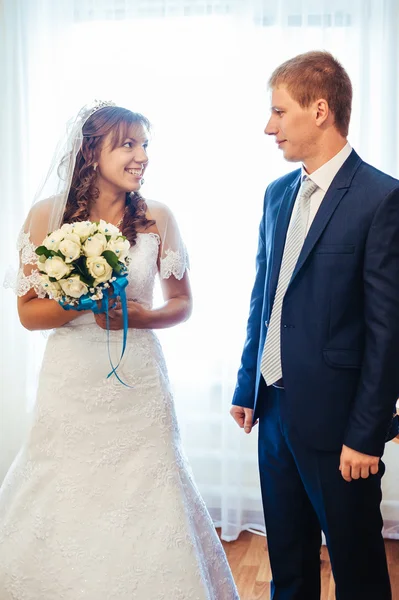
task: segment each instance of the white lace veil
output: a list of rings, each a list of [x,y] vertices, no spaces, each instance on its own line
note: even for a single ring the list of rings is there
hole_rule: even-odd
[[[47,174],[34,197],[31,208],[26,218],[18,238],[17,246],[20,256],[20,264],[18,274],[11,266],[6,273],[4,286],[12,288],[19,296],[25,295],[32,287],[40,298],[46,294],[40,284],[38,271],[35,267],[37,258],[35,248],[40,245],[48,233],[60,227],[65,209],[74,171],[77,155],[82,145],[84,124],[93,112],[105,106],[115,105],[110,102],[94,102],[93,104],[84,106],[73,119],[67,122],[65,134],[57,146],[49,168]]]

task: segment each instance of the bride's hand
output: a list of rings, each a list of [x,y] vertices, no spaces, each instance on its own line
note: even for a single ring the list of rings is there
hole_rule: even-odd
[[[130,299],[127,304],[128,306],[128,327],[140,329],[149,328],[149,319],[150,311],[146,309],[140,304]],[[123,329],[123,315],[120,301],[118,301],[115,307],[109,310],[109,330],[119,330]],[[106,329],[107,327],[105,313],[94,314],[97,323],[101,328]]]

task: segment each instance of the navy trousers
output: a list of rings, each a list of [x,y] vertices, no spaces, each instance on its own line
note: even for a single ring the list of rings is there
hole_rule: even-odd
[[[379,473],[368,478],[345,482],[339,470],[340,452],[322,452],[307,446],[297,433],[300,423],[290,427],[286,416],[289,410],[284,390],[271,387],[267,399],[263,404],[259,418],[259,462],[262,496],[272,573],[271,600],[320,600],[320,563],[321,529],[325,534],[336,585],[336,600],[391,600],[391,591],[382,532],[382,519],[380,511],[381,493],[381,480],[385,467],[381,460]]]

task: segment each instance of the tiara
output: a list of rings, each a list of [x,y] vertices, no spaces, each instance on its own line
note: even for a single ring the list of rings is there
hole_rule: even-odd
[[[112,101],[106,101],[94,100],[94,105],[89,114],[89,117],[97,111],[103,108],[112,106],[116,106],[116,104]]]

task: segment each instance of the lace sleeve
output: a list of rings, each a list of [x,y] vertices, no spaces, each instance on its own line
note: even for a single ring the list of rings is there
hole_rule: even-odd
[[[4,287],[10,288],[19,296],[23,296],[32,288],[39,298],[46,298],[46,293],[40,281],[39,271],[35,267],[37,259],[35,252],[36,247],[32,242],[28,233],[21,231],[17,241],[17,247],[20,257],[20,266],[17,273],[9,270],[5,278]]]
[[[186,249],[183,244],[181,249],[175,251],[169,248],[165,249],[164,256],[161,256],[160,263],[160,277],[163,279],[168,279],[172,274],[176,279],[181,280],[184,275],[187,268],[189,268],[189,261]]]
[[[44,298],[48,295],[41,284],[39,271],[37,267],[37,256],[35,252],[36,248],[41,245],[49,230],[50,219],[58,205],[57,199],[49,198],[39,202],[32,207],[26,218],[17,240],[17,248],[19,255],[19,269],[9,269],[5,277],[4,286],[10,288],[19,296],[24,296],[29,290],[33,289],[39,298]]]
[[[180,281],[189,267],[189,260],[186,248],[181,236],[176,220],[169,208],[162,204],[151,200],[148,205],[152,218],[154,218],[161,238],[160,245],[160,263],[159,274],[162,279],[167,279],[173,276]]]

